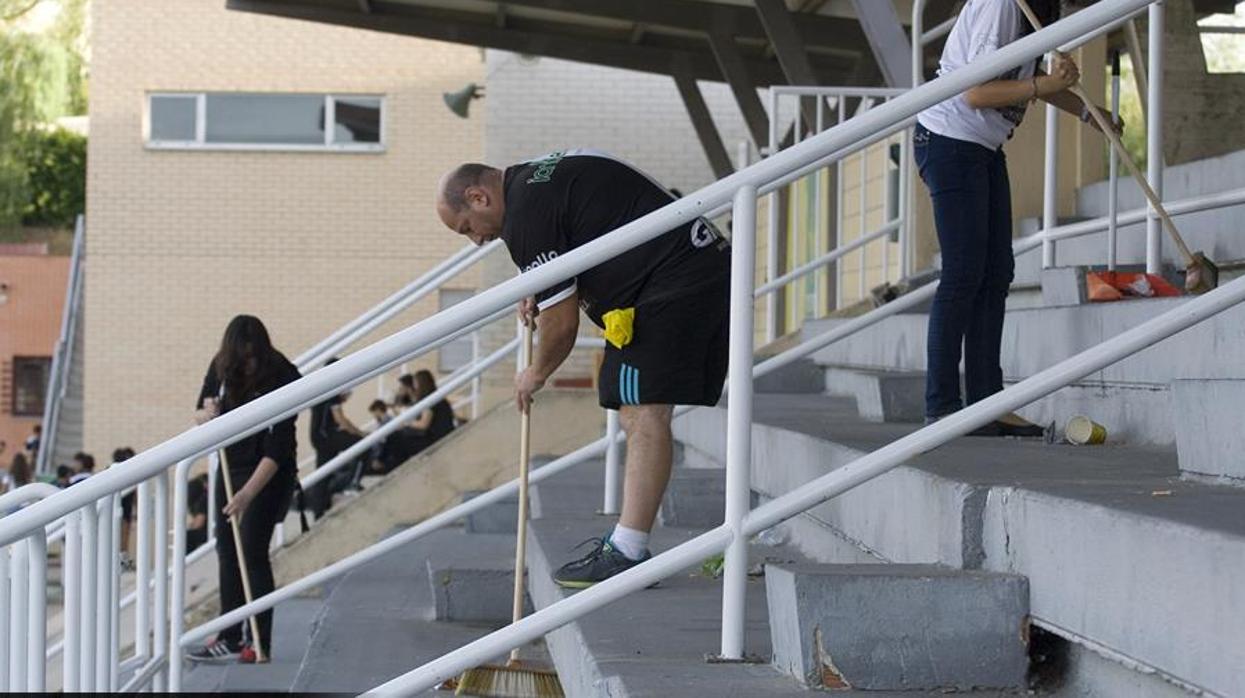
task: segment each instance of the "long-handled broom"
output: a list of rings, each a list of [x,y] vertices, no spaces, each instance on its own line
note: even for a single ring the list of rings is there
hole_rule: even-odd
[[[249,571],[246,561],[240,529],[239,518],[236,514],[229,517],[242,584],[245,602],[249,605],[254,599],[251,587]],[[263,649],[259,630],[257,617],[253,615],[248,619],[257,663],[264,663],[268,661]],[[222,448],[219,452],[220,466],[227,502],[232,502],[234,497],[229,466],[226,457],[225,452]]]
[[[485,696],[493,698],[561,698],[564,693],[556,672],[548,668],[520,661],[518,647],[512,650],[508,661],[503,666],[485,665],[467,670],[459,679],[455,695]],[[530,407],[520,415],[519,493],[512,621],[517,622],[523,617],[527,522],[528,518],[528,479],[530,455]],[[524,368],[530,365],[533,340],[532,325],[524,322]]]
[[[1163,222],[1164,226],[1186,260],[1185,290],[1198,295],[1211,290],[1218,286],[1219,268],[1201,252],[1191,252],[1168,213],[1124,146],[1118,134],[1093,101],[1089,99],[1080,85],[1076,84],[1068,89],[1082,101],[1087,111],[1107,138],[1138,184],[1141,190]],[[1035,30],[1042,30],[1042,24],[1025,0],[1014,0]]]

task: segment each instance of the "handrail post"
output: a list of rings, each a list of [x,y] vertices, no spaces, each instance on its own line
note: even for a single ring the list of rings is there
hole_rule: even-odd
[[[1108,271],[1115,271],[1117,267],[1118,243],[1118,174],[1119,158],[1115,147],[1109,149],[1108,197],[1107,264]],[[1112,74],[1111,83],[1111,110],[1113,124],[1119,124],[1120,106],[1120,54],[1118,50],[1113,50],[1110,57]]]
[[[605,477],[602,514],[607,515],[615,515],[619,513],[619,466],[621,458],[621,444],[616,440],[620,427],[618,410],[606,409],[606,433],[607,443],[605,457]]]
[[[1162,202],[1163,195],[1163,86],[1164,42],[1165,22],[1163,0],[1158,0],[1149,6],[1148,46],[1149,50],[1148,91],[1149,110],[1146,116],[1147,134],[1147,181]],[[1161,272],[1163,242],[1161,224],[1153,205],[1147,203],[1148,215],[1146,225],[1146,272],[1152,274],[1157,274]]]
[[[82,560],[80,568],[81,597],[80,616],[76,620],[80,625],[79,680],[79,690],[85,692],[96,691],[95,672],[96,634],[93,626],[96,616],[95,608],[97,599],[96,589],[100,579],[97,570],[97,559],[99,552],[99,529],[96,502],[92,502],[80,510],[82,526]]]
[[[177,463],[174,473],[173,536],[173,549],[172,576],[168,636],[168,681],[167,690],[176,694],[182,689],[182,652],[181,639],[184,632],[186,585],[186,547],[187,541],[186,522],[188,503],[188,474],[193,461],[187,459]],[[156,631],[161,634],[167,630],[157,624]]]
[[[471,418],[473,421],[478,418],[480,410],[480,400],[482,381],[481,377],[478,375],[472,380],[470,389],[471,411]],[[471,334],[472,357],[471,361],[473,365],[479,362],[481,350],[481,342],[479,330]]]
[[[12,693],[25,692],[27,688],[27,632],[29,619],[28,558],[28,540],[22,540],[12,547],[13,553],[10,570],[12,579],[10,588],[11,610],[9,628],[4,631],[9,633],[9,676],[8,691]]]
[[[1057,226],[1058,138],[1058,109],[1049,103],[1045,108],[1045,139],[1042,229],[1045,234]],[[1048,237],[1042,240],[1042,269],[1054,268],[1056,262],[1056,242]]]
[[[35,693],[45,692],[47,635],[46,618],[47,590],[47,538],[45,530],[41,526],[27,540],[29,599],[27,650],[27,681],[26,690]]]
[[[732,218],[733,237],[731,263],[727,434],[725,524],[732,529],[733,537],[726,551],[723,572],[723,591],[721,659],[743,659],[745,602],[747,579],[747,538],[742,535],[742,524],[750,506],[750,488],[754,299],[753,295],[757,188],[746,184],[736,193]]]
[[[94,681],[95,691],[109,691],[109,665],[111,653],[110,606],[112,579],[112,558],[115,554],[115,546],[112,535],[112,525],[113,497],[107,496],[98,501],[97,530],[99,548],[96,557],[96,574],[98,581],[96,588],[95,616],[92,620],[92,626],[95,632],[94,673]]]
[[[777,277],[778,273],[777,253],[780,197],[777,188],[768,194],[767,203],[767,221],[766,280],[771,281]],[[769,95],[769,140],[767,157],[772,157],[778,152],[778,93],[771,87]],[[775,340],[777,336],[778,320],[777,315],[777,296],[771,293],[766,299],[766,324],[765,339],[767,343]],[[797,104],[797,115],[799,110]]]
[[[135,558],[136,562],[135,641],[135,651],[138,656],[149,656],[151,624],[151,598],[149,589],[151,569],[151,506],[152,502],[150,481],[144,481],[138,485],[136,493],[136,507],[137,521]]]
[[[156,574],[154,588],[154,624],[158,631],[155,636],[152,656],[165,658],[165,666],[171,664],[170,655],[168,651],[168,636],[165,631],[169,614],[168,593],[169,581],[167,571],[168,567],[169,493],[167,473],[162,471],[155,479],[155,529],[154,534]],[[166,670],[162,668],[155,673],[153,680],[153,689],[159,692],[165,690]],[[185,516],[178,520],[177,529],[185,532]],[[180,616],[181,608],[175,610]]]
[[[913,0],[911,22],[912,64],[912,88],[919,87],[923,80],[924,64],[924,40],[923,17],[925,0]]]
[[[120,648],[120,635],[119,631],[121,558],[120,552],[123,546],[121,539],[121,511],[120,502],[122,491],[111,496],[113,507],[109,517],[112,542],[110,553],[110,563],[108,609],[109,645],[108,662],[108,690],[114,693],[119,686]]]
[[[64,602],[62,612],[63,626],[62,673],[62,690],[66,693],[79,692],[79,649],[81,630],[79,622],[81,598],[81,569],[82,543],[80,522],[82,514],[78,511],[70,514],[66,517],[66,533],[63,546],[62,585]]]
[[[7,689],[9,684],[10,668],[10,628],[13,612],[11,601],[11,587],[10,574],[12,566],[10,556],[15,546],[0,546],[0,689]]]

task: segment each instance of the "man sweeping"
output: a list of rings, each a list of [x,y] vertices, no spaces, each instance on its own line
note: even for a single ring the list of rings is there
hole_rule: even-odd
[[[539,339],[530,367],[515,376],[516,404],[526,413],[535,394],[569,355],[578,332],[580,310],[604,332],[607,344],[598,382],[600,405],[618,411],[627,439],[623,506],[618,524],[583,557],[563,565],[553,577],[560,586],[584,589],[649,559],[648,537],[669,479],[672,463],[671,416],[675,404],[714,405],[720,398],[727,369],[729,308],[729,245],[707,220],[697,219],[521,302],[520,314],[535,318]],[[674,195],[638,169],[605,153],[583,149],[563,151],[501,170],[483,164],[464,164],[445,174],[438,189],[437,211],[445,225],[479,245],[501,237],[517,267],[526,272],[674,201]]]

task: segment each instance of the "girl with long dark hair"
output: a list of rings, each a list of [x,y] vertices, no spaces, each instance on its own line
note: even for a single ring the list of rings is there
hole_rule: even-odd
[[[1056,53],[1049,75],[1038,70],[1033,60],[920,113],[914,137],[914,156],[921,176],[930,191],[942,258],[941,278],[929,317],[927,348],[926,420],[934,421],[1003,389],[1000,355],[1006,296],[1013,278],[1012,215],[1007,165],[1002,146],[1022,120],[1029,103],[1040,99],[1091,123],[1079,99],[1066,90],[1080,79],[1077,66],[1070,58]],[[1032,32],[1031,27],[1014,0],[967,0],[948,38],[941,57],[939,75],[945,75]],[[976,431],[977,435],[1041,436],[1042,429],[1011,413]],[[1029,0],[1044,27],[1060,18],[1060,3],[1056,0]],[[962,348],[965,370],[965,397],[961,397],[959,372]]]
[[[286,514],[297,480],[295,420],[293,416],[226,447],[223,467],[228,467],[234,491],[232,500],[226,497],[223,477],[217,478],[216,501],[219,508],[215,533],[219,570],[219,590],[222,614],[245,604],[241,575],[229,517],[238,516],[244,557],[256,599],[274,590],[274,579],[268,550],[273,530]],[[196,422],[203,423],[300,378],[298,371],[273,345],[261,320],[249,315],[238,315],[228,323],[219,349],[207,370],[197,402]],[[241,657],[245,662],[270,655],[272,610],[258,614],[259,638],[250,638],[250,652],[243,652],[243,623],[222,630],[214,642],[189,656],[194,661],[221,662]]]

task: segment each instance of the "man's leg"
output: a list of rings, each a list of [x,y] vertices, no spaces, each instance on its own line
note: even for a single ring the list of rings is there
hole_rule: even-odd
[[[628,528],[646,532],[651,530],[670,477],[672,461],[672,434],[671,429],[672,407],[668,405],[623,405],[619,411],[620,422],[627,435],[627,445],[623,504],[619,524]]]

